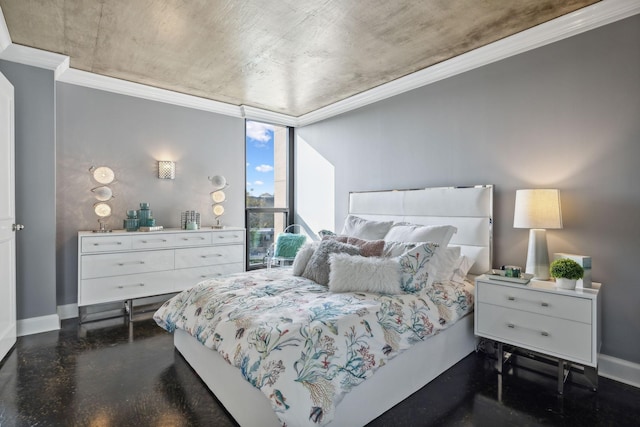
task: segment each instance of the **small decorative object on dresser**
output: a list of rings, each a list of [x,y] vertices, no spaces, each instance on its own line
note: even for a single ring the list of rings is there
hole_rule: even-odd
[[[577,280],[582,278],[584,274],[584,269],[576,262],[568,258],[561,258],[553,261],[550,267],[550,275],[556,279],[556,287],[563,289],[575,289]]]
[[[115,179],[115,175],[112,169],[106,166],[92,166],[89,170],[92,179],[100,185],[92,189],[92,191],[97,202],[93,205],[95,214],[99,217],[98,221],[99,225],[99,230],[93,230],[93,232],[110,232],[111,230],[107,229],[105,224],[106,218],[110,216],[112,212],[112,208],[107,202],[114,197],[111,189],[108,185],[112,184]]]
[[[592,279],[591,278],[592,264],[592,260],[591,256],[563,253],[554,253],[554,259],[567,258],[577,262],[583,269],[584,273],[582,279],[578,279],[576,286],[578,288],[591,288]]]
[[[216,175],[212,177],[207,177],[212,184],[214,189],[214,191],[210,193],[211,198],[214,204],[212,206],[212,211],[215,217],[216,221],[212,228],[224,228],[221,224],[220,217],[224,214],[225,210],[222,204],[226,199],[226,195],[224,190],[228,185],[225,177],[221,175]]]

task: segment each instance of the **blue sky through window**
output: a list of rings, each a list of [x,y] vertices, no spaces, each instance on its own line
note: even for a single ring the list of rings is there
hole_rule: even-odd
[[[273,142],[274,134],[274,129],[273,125],[266,124],[252,121],[246,121],[246,188],[250,195],[257,196],[266,193],[273,195],[274,191],[274,146]]]

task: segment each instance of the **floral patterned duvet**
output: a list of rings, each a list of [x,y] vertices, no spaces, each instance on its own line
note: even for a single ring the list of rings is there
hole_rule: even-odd
[[[177,295],[165,303],[154,315],[155,322],[169,332],[181,328],[206,346],[220,353],[227,362],[240,369],[244,378],[266,395],[282,424],[290,426],[321,425],[333,420],[335,406],[347,392],[364,381],[389,360],[415,343],[426,339],[453,324],[473,308],[473,289],[471,284],[437,283],[417,294],[385,295],[369,293],[330,293],[327,287],[301,277],[292,276],[290,268],[234,274],[225,278],[206,281]]]

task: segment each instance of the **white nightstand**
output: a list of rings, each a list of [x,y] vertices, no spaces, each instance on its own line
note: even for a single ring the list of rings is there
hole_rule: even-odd
[[[564,381],[570,368],[565,371],[566,362],[571,362],[583,366],[585,375],[596,390],[598,378],[597,372],[599,351],[601,342],[600,325],[601,312],[600,283],[592,283],[593,288],[569,290],[557,289],[554,282],[532,280],[526,285],[516,284],[494,279],[484,275],[476,278],[475,297],[475,335],[493,340],[498,342],[498,371],[502,369],[503,343],[553,357],[558,360],[558,393],[562,394]]]

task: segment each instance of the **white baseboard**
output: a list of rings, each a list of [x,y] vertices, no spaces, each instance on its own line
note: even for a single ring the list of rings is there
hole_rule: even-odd
[[[640,364],[613,357],[608,355],[600,354],[599,359],[598,374],[604,377],[639,388],[640,388]]]
[[[61,320],[69,319],[78,317],[78,306],[75,302],[74,304],[61,305],[57,306],[57,312],[60,319]]]
[[[58,314],[44,316],[24,319],[17,320],[16,326],[17,328],[17,336],[22,336],[57,330],[60,330],[60,319]]]

